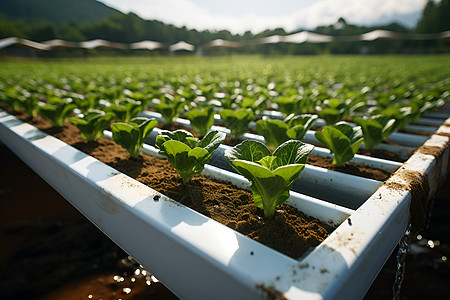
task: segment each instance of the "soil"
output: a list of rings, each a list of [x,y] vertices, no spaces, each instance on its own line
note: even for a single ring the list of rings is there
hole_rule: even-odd
[[[385,150],[381,150],[377,149],[373,150],[359,149],[357,153],[358,154],[372,157],[377,158],[389,160],[399,162],[404,162],[405,160],[400,158],[397,154]]]
[[[433,135],[433,132],[422,131],[416,130],[411,130],[401,129],[403,130],[399,130],[399,132],[412,134],[421,135],[429,136]]]
[[[382,170],[381,170],[368,167],[363,164],[356,164],[351,162],[347,162],[344,167],[339,167],[333,164],[332,163],[332,158],[325,158],[318,156],[313,155],[309,155],[307,163],[311,165],[320,167],[335,171],[343,172],[343,173],[360,176],[384,182],[384,181],[388,179],[391,174]]]

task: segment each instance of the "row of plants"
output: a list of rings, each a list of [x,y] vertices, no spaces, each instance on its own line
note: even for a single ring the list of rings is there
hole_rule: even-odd
[[[93,140],[102,136],[102,132],[108,127],[113,118],[116,122],[111,127],[115,141],[128,150],[133,158],[138,156],[139,150],[151,131],[158,123],[154,120],[150,121],[143,118],[136,117],[143,108],[141,102],[126,98],[117,100],[112,103],[104,101],[103,111],[92,107],[102,108],[98,105],[88,105],[96,102],[91,99],[83,101],[68,98],[62,99],[55,96],[46,99],[46,102],[39,101],[36,96],[25,97],[11,94],[3,94],[1,101],[15,109],[21,109],[27,112],[30,116],[34,116],[38,113],[51,122],[55,126],[62,126],[70,114],[77,110],[83,112],[77,117],[71,117],[70,121],[79,128],[82,136],[89,141]],[[363,140],[367,149],[372,149],[395,130],[396,120],[385,116],[378,115],[367,118],[359,118],[355,120],[360,126],[353,127],[343,122],[326,126],[315,134],[317,140],[334,154],[333,163],[339,166],[344,166],[347,161],[351,160],[358,150]],[[267,147],[272,150],[289,140],[301,140],[317,119],[317,115],[306,114],[298,115],[292,114],[283,120],[275,120],[264,117],[256,122],[256,131],[264,137]],[[220,116],[234,138],[238,138],[248,131],[248,124],[254,119],[254,112],[249,109],[242,108],[235,110],[228,109],[220,111]],[[195,131],[205,137],[214,123],[214,109],[210,107],[205,109],[192,109],[185,114]],[[167,114],[162,114],[167,122],[172,123],[174,117],[173,110],[168,109],[171,119],[167,119]]]
[[[32,117],[38,112],[57,126],[61,126],[68,115],[74,112],[82,114],[82,118],[70,118],[73,123],[86,132],[82,134],[89,140],[101,135],[101,129],[113,119],[123,124],[111,126],[114,133],[117,129],[132,131],[139,119],[132,121],[141,110],[152,109],[163,115],[166,126],[170,126],[180,114],[189,120],[194,131],[201,137],[206,136],[215,121],[214,116],[218,113],[222,121],[230,131],[233,138],[238,139],[249,130],[249,123],[256,121],[256,132],[264,137],[267,147],[272,150],[289,140],[302,140],[305,134],[320,116],[328,125],[315,133],[316,139],[334,154],[333,163],[341,167],[354,156],[362,142],[368,150],[373,149],[393,132],[418,118],[426,112],[443,104],[448,95],[449,80],[440,74],[431,77],[437,82],[423,82],[417,78],[412,83],[408,75],[392,81],[378,79],[370,83],[365,76],[355,81],[351,75],[334,74],[330,72],[325,76],[318,73],[314,78],[303,74],[294,80],[291,73],[271,70],[263,75],[246,72],[233,77],[230,72],[213,73],[191,76],[158,73],[151,78],[148,73],[119,76],[109,76],[99,71],[87,77],[73,76],[58,77],[57,73],[39,78],[9,78],[0,84],[0,101],[17,109],[23,109]],[[261,115],[265,109],[277,109],[287,117],[283,120],[272,119]],[[341,120],[352,121],[359,126],[350,127]],[[138,145],[130,152],[135,157],[138,152]],[[99,128],[95,132],[86,133],[93,127]]]
[[[294,181],[305,167],[307,157],[314,147],[299,141],[291,140],[279,146],[273,153],[262,143],[255,141],[246,141],[231,149],[225,153],[226,158],[235,169],[252,183],[251,187],[256,207],[264,210],[264,215],[268,218],[272,217],[277,206],[283,204],[289,197],[289,191]],[[49,121],[56,127],[61,127],[68,120],[79,129],[81,136],[88,142],[101,138],[105,129],[111,128],[113,140],[129,152],[131,158],[137,158],[145,140],[157,124],[156,120],[147,118],[137,117],[132,118],[125,122],[110,122],[114,119],[119,119],[123,116],[122,111],[115,115],[111,110],[106,112],[101,110],[89,110],[81,115],[68,117],[77,106],[69,101],[57,100],[53,98],[48,103],[36,102],[34,108],[30,110],[30,106],[25,110],[21,101],[14,101],[14,98],[3,98],[1,102],[11,104],[10,109],[24,109],[32,119],[37,114]],[[212,152],[218,148],[225,138],[225,133],[217,131],[208,131],[201,140],[185,130],[163,131],[157,136],[156,147],[160,149],[159,154],[165,157],[178,173],[184,184],[188,184],[193,176],[202,172],[206,163],[210,160]],[[130,108],[125,115],[129,118]],[[133,101],[128,103],[138,104]]]

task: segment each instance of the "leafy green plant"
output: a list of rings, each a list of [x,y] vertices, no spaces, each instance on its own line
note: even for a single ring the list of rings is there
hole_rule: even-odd
[[[142,102],[127,98],[122,98],[124,99],[119,99],[115,101],[109,108],[108,106],[108,110],[114,114],[114,121],[119,122],[127,123],[133,118],[135,118],[142,109],[141,104]]]
[[[298,94],[289,96],[281,96],[277,98],[276,98],[275,102],[278,106],[280,111],[287,115],[289,115],[292,113],[298,114],[305,113],[308,111],[308,105],[309,99],[298,95]]]
[[[217,131],[210,131],[200,140],[185,130],[177,130],[173,132],[167,131],[161,131],[159,135],[157,136],[155,145],[160,149],[159,154],[165,156],[181,177],[185,184],[189,182],[192,176],[199,173],[204,169],[204,165],[209,162],[212,152],[219,147],[221,143],[225,138],[225,133]]]
[[[387,116],[379,115],[374,116],[361,118],[362,117],[355,118],[355,123],[361,126],[364,138],[364,143],[366,148],[370,150],[374,149],[374,148],[391,134],[396,128],[396,120],[391,118]]]
[[[39,109],[39,105],[38,104],[39,100],[37,96],[35,95],[31,95],[28,97],[20,95],[11,95],[9,96],[15,104],[15,107],[21,109],[27,113],[30,117],[34,117],[36,116]]]
[[[242,108],[248,108],[252,109],[255,113],[257,113],[264,110],[266,106],[267,98],[263,97],[244,97],[240,99],[239,106]]]
[[[102,137],[104,131],[109,125],[113,117],[112,113],[106,113],[100,110],[90,110],[84,114],[77,117],[73,117],[69,118],[70,122],[77,127],[80,131],[81,136],[88,141],[92,141]]]
[[[319,117],[316,115],[307,114],[299,115],[294,115],[292,114],[283,120],[279,120],[271,119],[264,117],[263,119],[256,122],[256,129],[258,133],[264,136],[266,145],[271,149],[274,149],[280,145],[287,140],[292,139],[301,140],[317,119]]]
[[[178,114],[184,103],[182,101],[173,99],[172,97],[164,96],[162,101],[159,103],[154,105],[154,109],[155,108],[157,112],[162,113],[161,114],[165,121],[165,123],[169,125],[173,123],[173,121],[178,115]]]
[[[231,135],[236,138],[241,136],[247,132],[249,124],[254,118],[254,112],[250,109],[245,109],[244,108],[235,110],[229,109],[222,109],[219,113],[227,128],[231,130]]]
[[[140,117],[137,117],[132,119],[127,123],[120,122],[111,124],[111,127],[113,135],[113,140],[128,151],[131,157],[135,158],[138,157],[140,149],[142,148],[145,139],[149,136],[151,132],[158,122],[153,119],[144,118]]]
[[[353,99],[348,99],[344,100],[338,99],[330,99],[323,101],[323,107],[316,107],[317,112],[322,119],[324,119],[327,125],[331,125],[335,124],[343,119],[344,117],[352,115],[354,112],[364,106],[365,106],[365,100],[360,98]]]
[[[79,109],[84,113],[94,109],[99,106],[98,105],[99,100],[99,95],[97,94],[90,93],[90,94],[85,97],[85,96],[80,95],[77,97],[72,97],[74,103],[77,107]]]
[[[235,170],[245,177],[252,183],[251,187],[255,204],[259,208],[263,209],[266,218],[272,218],[275,212],[277,206],[283,204],[289,197],[289,191],[294,181],[304,169],[308,157],[314,146],[295,140],[291,140],[286,142],[281,145],[272,153],[263,143],[247,140],[236,146],[225,151],[225,157]]]
[[[212,107],[208,107],[208,108],[201,109],[199,108],[189,110],[191,111],[186,112],[185,116],[189,119],[194,130],[202,136],[205,136],[208,131],[214,123],[214,111]]]
[[[45,119],[49,120],[52,124],[54,126],[58,127],[62,127],[66,121],[68,117],[73,111],[77,107],[70,101],[73,99],[67,98],[63,99],[57,98],[52,98],[47,101],[47,103],[39,102],[39,114]]]
[[[363,141],[363,134],[360,126],[353,127],[345,122],[338,122],[336,125],[322,127],[322,130],[315,133],[316,139],[323,145],[329,149],[334,155],[332,163],[341,167],[345,166],[345,163],[353,158]]]
[[[395,127],[400,129],[403,128],[415,119],[416,117],[412,106],[397,105],[393,105],[386,108],[376,107],[370,110],[371,115],[383,115],[396,120],[395,123]]]

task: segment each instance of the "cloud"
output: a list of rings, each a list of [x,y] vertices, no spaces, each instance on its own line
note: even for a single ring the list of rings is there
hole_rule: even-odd
[[[265,30],[280,27],[290,31],[300,28],[312,29],[320,25],[327,25],[335,23],[341,16],[351,23],[365,25],[371,24],[384,18],[391,22],[390,17],[400,14],[406,14],[421,11],[427,0],[327,0],[309,1],[302,4],[303,8],[295,10],[288,9],[284,15],[267,16],[267,12],[258,14],[258,8],[247,7],[242,4],[242,0],[228,0],[229,5],[236,8],[236,14],[214,11],[214,5],[209,3],[207,7],[196,4],[194,0],[130,0],[126,1],[114,0],[104,0],[103,2],[125,12],[131,11],[147,19],[155,19],[178,26],[184,26],[201,30],[218,30],[227,29],[234,33],[242,33],[249,30],[255,33]],[[279,0],[272,5],[283,5],[283,0]]]

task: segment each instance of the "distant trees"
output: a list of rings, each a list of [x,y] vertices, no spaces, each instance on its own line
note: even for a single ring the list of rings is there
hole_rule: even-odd
[[[80,41],[96,39],[103,39],[115,42],[130,43],[145,40],[151,40],[171,44],[182,40],[195,45],[202,45],[216,39],[235,41],[250,40],[275,35],[288,35],[286,31],[281,28],[263,31],[257,34],[248,31],[242,34],[232,34],[228,30],[212,31],[207,30],[201,31],[184,27],[178,27],[155,20],[145,20],[133,13],[126,14],[113,10],[106,17],[84,21],[77,21],[69,20],[61,22],[39,19],[32,19],[35,21],[25,21],[26,19],[16,19],[0,15],[0,38],[15,36],[30,39],[36,41],[44,41],[54,39],[61,39],[71,41]],[[394,41],[378,40],[369,42],[338,42],[313,44],[309,43],[299,44],[280,43],[256,46],[251,45],[238,49],[227,49],[217,53],[259,53],[268,55],[281,53],[286,54],[351,53],[399,53],[446,52],[450,51],[449,41],[438,42],[432,41]],[[429,0],[423,10],[423,14],[415,30],[418,33],[432,33],[450,30],[450,0]],[[406,33],[413,32],[400,24],[396,23],[373,27],[359,26],[349,23],[343,18],[339,18],[336,23],[326,26],[319,26],[313,31],[317,33],[339,36],[357,35],[377,29],[389,30]],[[82,0],[85,4],[91,0]],[[214,50],[208,53],[214,54]]]
[[[428,1],[423,10],[422,16],[417,25],[416,30],[417,33],[435,33],[450,30],[450,0],[443,0],[439,1],[433,0],[428,0]]]

